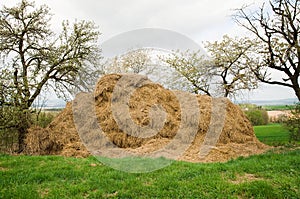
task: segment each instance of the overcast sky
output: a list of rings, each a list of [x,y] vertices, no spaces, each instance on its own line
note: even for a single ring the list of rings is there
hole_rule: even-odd
[[[236,25],[231,18],[235,8],[240,8],[241,6],[250,4],[259,5],[264,1],[262,0],[170,0],[78,0],[35,0],[37,5],[45,4],[49,6],[53,15],[51,24],[55,30],[59,30],[60,25],[62,20],[67,19],[71,21],[78,20],[93,20],[99,27],[99,29],[102,34],[100,38],[100,43],[114,36],[124,32],[142,28],[161,28],[171,30],[185,35],[196,42],[200,45],[205,41],[211,41],[220,40],[225,33],[231,36],[242,36],[246,34],[244,30]],[[273,99],[294,98],[294,94],[292,90],[277,86],[273,86],[263,85],[261,88],[250,94],[245,94],[246,99]],[[13,0],[1,0],[0,5],[12,6],[21,1]]]

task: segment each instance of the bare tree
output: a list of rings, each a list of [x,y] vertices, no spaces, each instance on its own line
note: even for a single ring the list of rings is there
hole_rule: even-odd
[[[296,97],[300,100],[299,74],[300,70],[300,40],[299,36],[300,28],[300,0],[271,0],[268,5],[263,4],[260,9],[253,13],[248,7],[244,7],[237,10],[237,14],[234,17],[237,23],[251,32],[260,43],[258,50],[259,56],[254,64],[250,64],[254,73],[261,82],[288,87],[294,90]],[[281,75],[281,79],[276,79],[269,76],[275,72],[275,71]]]
[[[24,147],[24,140],[30,121],[30,108],[35,100],[40,94],[42,90],[48,87],[52,87],[59,93],[63,93],[70,90],[75,87],[82,86],[93,73],[91,73],[92,67],[98,62],[100,50],[98,50],[97,41],[99,34],[96,27],[92,22],[86,21],[75,22],[72,26],[67,20],[62,23],[63,31],[58,35],[54,34],[50,29],[50,23],[51,15],[48,7],[44,5],[36,9],[34,3],[23,0],[17,6],[9,8],[4,6],[0,12],[0,54],[2,61],[0,68],[1,79],[0,82],[0,105],[3,110],[8,107],[14,107],[19,110],[19,120],[14,122],[17,127],[20,152]]]

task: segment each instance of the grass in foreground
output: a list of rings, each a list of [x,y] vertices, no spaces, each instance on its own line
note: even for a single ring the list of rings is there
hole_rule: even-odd
[[[276,146],[288,144],[290,139],[289,138],[289,134],[288,130],[284,128],[281,124],[268,124],[270,125],[254,126],[254,130],[257,138],[262,142],[269,145]]]
[[[224,163],[213,163],[207,164],[180,162],[175,162],[171,166],[150,173],[138,174],[127,173],[115,170],[103,165],[93,157],[85,158],[68,158],[56,156],[18,156],[0,155],[0,198],[118,198],[148,198],[152,197],[165,198],[283,198],[297,198],[300,194],[300,149],[291,151],[269,152],[263,155],[258,155],[247,158],[242,158]]]

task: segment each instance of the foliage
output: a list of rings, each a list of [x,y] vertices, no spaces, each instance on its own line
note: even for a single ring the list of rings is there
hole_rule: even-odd
[[[147,75],[151,73],[152,71],[149,66],[149,65],[151,61],[150,55],[150,51],[147,49],[140,49],[136,50],[133,50],[126,53],[120,56],[116,56],[106,62],[102,71],[104,74],[117,73],[130,73],[143,74]]]
[[[249,66],[259,80],[265,83],[279,85],[288,87],[294,90],[295,94],[300,101],[300,88],[299,84],[300,68],[300,40],[299,36],[300,24],[300,10],[299,8],[300,0],[271,0],[268,7],[264,3],[261,8],[256,11],[250,10],[250,8],[244,7],[237,10],[237,14],[234,16],[237,23],[247,29],[255,38],[258,41],[257,46],[257,53]],[[269,75],[277,71],[278,76],[283,77],[280,79],[276,79]]]
[[[266,110],[261,106],[258,106],[254,104],[239,104],[240,107],[244,112],[250,121],[253,126],[261,125],[265,125],[268,124],[269,120],[268,114]]]
[[[18,138],[18,129],[27,129],[31,121],[28,111],[23,111],[17,107],[9,106],[0,106],[0,151],[3,152],[12,153],[18,150],[19,149],[16,145],[17,142],[18,144],[18,139],[20,139],[20,135]],[[24,117],[26,118],[21,118]]]
[[[191,163],[179,161],[163,169],[149,173],[138,174],[126,173],[112,169],[102,164],[92,157],[88,158],[68,158],[57,156],[16,156],[0,155],[0,198],[106,198],[110,197],[119,198],[297,198],[300,193],[299,187],[300,163],[300,149],[288,151],[277,151],[245,158],[241,158],[224,163],[209,163],[205,164],[197,163]]]
[[[1,145],[0,149],[1,151],[5,151],[14,152],[19,150],[19,147],[15,147],[15,144],[22,142],[26,135],[18,133],[21,131],[24,132],[30,125],[32,121],[31,114],[32,113],[28,110],[22,110],[20,107],[3,105],[1,106],[0,107],[0,137],[2,142]]]
[[[284,122],[285,126],[289,131],[290,139],[294,141],[300,141],[300,103],[298,103],[295,107],[295,109],[291,111],[291,116],[288,117]]]
[[[259,109],[263,108],[260,106],[255,105],[257,104],[246,103],[242,103],[244,104],[238,104],[241,109],[244,110]]]
[[[22,110],[18,108],[20,107],[8,106],[1,106],[0,109],[0,129],[2,129],[11,128],[11,129],[22,126],[27,127],[31,121],[31,118],[29,118],[30,112],[29,114],[26,110]],[[21,123],[24,121],[28,122],[28,124],[26,123]],[[21,117],[26,117],[26,119],[22,119]]]
[[[251,109],[253,110],[249,110],[245,111],[245,113],[248,118],[253,126],[264,125],[268,124],[268,115],[266,110],[260,109]]]
[[[52,112],[54,111],[48,112],[42,111],[42,112],[34,114],[35,118],[34,119],[34,124],[41,127],[45,128],[46,127],[50,124],[57,114],[58,113]]]
[[[211,56],[210,58],[203,55],[202,51],[190,52],[192,51],[180,52],[181,51],[174,52],[170,57],[162,57],[161,59],[183,76],[191,83],[194,93],[204,93],[208,95],[230,97],[237,95],[243,90],[251,90],[257,88],[257,84],[256,77],[250,71],[249,67],[247,66],[248,60],[248,52],[250,52],[255,44],[247,38],[231,38],[225,34],[221,42],[212,42],[214,43],[207,42],[205,46]]]
[[[62,32],[58,35],[49,29],[51,16],[49,12],[49,8],[44,5],[36,9],[34,3],[23,0],[17,6],[9,8],[4,6],[0,12],[0,56],[1,60],[0,71],[0,106],[2,107],[3,115],[7,116],[10,112],[4,112],[13,109],[17,110],[17,121],[12,121],[19,132],[19,140],[20,152],[23,148],[26,130],[31,122],[28,119],[31,112],[30,108],[36,99],[44,89],[51,87],[61,96],[67,97],[67,92],[71,92],[77,89],[88,89],[89,81],[93,80],[94,76],[98,78],[97,72],[94,68],[99,58],[99,52],[97,41],[99,33],[96,29],[94,23],[87,21],[82,21],[76,22],[72,25],[67,21],[62,22]],[[9,121],[9,117],[5,120]]]
[[[211,62],[208,58],[202,55],[201,51],[192,52],[188,50],[184,52],[177,50],[167,57],[160,57],[160,59],[178,72],[178,75],[182,76],[192,84],[191,88],[186,88],[190,91],[197,94],[202,92],[208,95],[211,95],[210,91],[211,85],[210,85],[214,72],[212,71]]]
[[[229,36],[225,35],[220,43],[216,41],[212,43],[207,42],[205,46],[210,54],[213,61],[213,66],[216,70],[216,75],[220,77],[220,81],[218,83],[221,90],[225,97],[238,94],[239,91],[246,90],[252,90],[257,88],[257,79],[253,74],[248,66],[249,57],[249,52],[251,52],[256,43],[247,38],[230,38]]]

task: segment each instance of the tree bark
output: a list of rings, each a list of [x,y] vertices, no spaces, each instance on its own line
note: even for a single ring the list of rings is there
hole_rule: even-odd
[[[16,152],[21,153],[25,150],[26,146],[25,140],[27,132],[28,132],[27,129],[25,129],[21,128],[23,129],[18,129],[18,151]]]
[[[29,108],[28,108],[24,111],[20,113],[20,118],[21,116],[18,126],[17,124],[18,141],[18,150],[17,152],[19,153],[23,152],[26,147],[26,143],[25,142],[26,136],[28,132],[28,128],[30,127],[31,117],[29,110]]]
[[[294,88],[295,94],[297,96],[299,103],[300,101],[300,88],[298,87],[299,88],[296,87]]]

